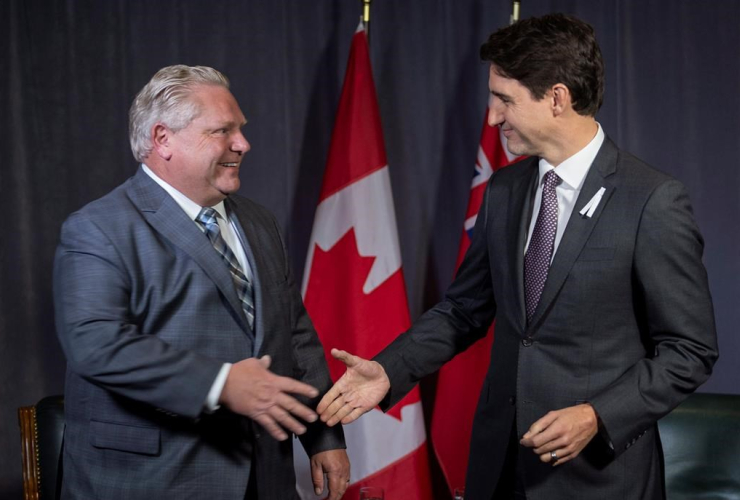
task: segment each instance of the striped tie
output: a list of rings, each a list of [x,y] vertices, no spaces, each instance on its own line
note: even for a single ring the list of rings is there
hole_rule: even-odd
[[[217,221],[218,213],[212,207],[203,207],[195,220],[201,224],[206,235],[227,266],[230,272],[239,298],[247,318],[250,329],[254,330],[254,319],[255,315],[253,286],[242,270],[236,257],[223,238]]]

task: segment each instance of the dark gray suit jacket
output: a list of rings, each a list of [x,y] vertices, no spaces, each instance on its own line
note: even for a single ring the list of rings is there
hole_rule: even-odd
[[[528,500],[617,499],[657,499],[663,497],[661,452],[656,422],[708,378],[717,357],[715,325],[705,269],[702,263],[703,242],[695,223],[684,186],[621,150],[607,138],[592,164],[553,261],[538,308],[529,325],[524,316],[523,254],[538,174],[538,158],[530,158],[495,173],[488,184],[469,251],[443,301],[428,312],[376,358],[384,366],[391,380],[391,393],[385,404],[393,405],[419,380],[482,337],[495,316],[496,324],[490,367],[481,393],[474,422],[465,498],[490,500],[499,478],[513,424],[520,437],[532,423],[550,411],[590,401],[602,421],[601,432],[576,459],[555,468],[542,463],[530,449],[518,448]],[[592,217],[581,216],[579,212],[602,186],[606,192]]]
[[[58,335],[67,359],[63,497],[68,498],[123,499],[244,498],[252,464],[260,499],[296,499],[291,440],[277,442],[249,419],[221,409],[210,415],[202,411],[207,394],[223,362],[238,362],[255,354],[272,356],[271,371],[307,382],[325,392],[331,384],[322,347],[305,311],[288,263],[288,258],[274,217],[263,207],[235,195],[226,200],[227,210],[236,217],[254,275],[256,307],[255,346],[247,335],[248,325],[226,266],[205,235],[166,192],[142,171],[112,192],[72,215],[64,224],[55,262],[54,293]],[[344,447],[342,431],[314,423],[301,439],[309,454]]]

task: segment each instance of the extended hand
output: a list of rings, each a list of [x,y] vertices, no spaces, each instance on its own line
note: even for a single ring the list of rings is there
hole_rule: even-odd
[[[559,465],[575,458],[591,440],[596,434],[598,430],[598,421],[596,413],[592,406],[587,403],[550,412],[543,417],[536,421],[524,435],[520,442],[523,446],[534,448],[534,452],[539,455],[541,461],[555,465]],[[555,460],[550,453],[554,451],[557,457]]]
[[[316,495],[320,495],[324,489],[324,473],[327,477],[329,494],[326,500],[339,500],[343,495],[349,485],[350,475],[350,463],[345,449],[336,449],[317,453],[310,458],[312,480]]]
[[[271,360],[268,355],[259,359],[253,358],[246,359],[232,365],[227,379],[221,394],[220,401],[232,411],[251,418],[261,424],[268,433],[278,440],[288,439],[285,429],[297,434],[303,434],[307,428],[294,418],[294,415],[308,422],[316,422],[317,414],[294,398],[289,393],[297,394],[309,397],[317,397],[318,389],[288,377],[277,376],[268,370]]]
[[[382,366],[374,361],[370,361],[340,350],[332,349],[331,353],[333,357],[341,361],[347,366],[347,370],[322,399],[317,408],[320,418],[330,426],[334,426],[339,422],[346,424],[353,422],[363,414],[377,406],[390,389],[390,382]]]

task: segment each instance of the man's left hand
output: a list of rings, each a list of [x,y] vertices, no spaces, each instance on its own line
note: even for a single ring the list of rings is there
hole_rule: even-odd
[[[554,466],[562,464],[575,458],[585,447],[598,432],[598,420],[596,412],[590,404],[582,404],[550,412],[532,424],[519,443],[533,450],[543,462],[550,463]]]
[[[350,475],[350,463],[345,449],[336,449],[317,453],[310,458],[312,479],[316,495],[320,495],[324,489],[324,473],[327,477],[329,495],[326,499],[330,500],[339,500],[343,495],[349,485]]]

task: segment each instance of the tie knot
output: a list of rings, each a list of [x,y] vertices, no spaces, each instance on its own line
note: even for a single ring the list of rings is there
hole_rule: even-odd
[[[544,182],[543,189],[547,189],[551,190],[555,188],[562,180],[555,172],[555,170],[549,170],[544,176]]]
[[[207,226],[213,224],[217,223],[218,214],[216,210],[210,207],[203,207],[197,216],[196,220]]]

